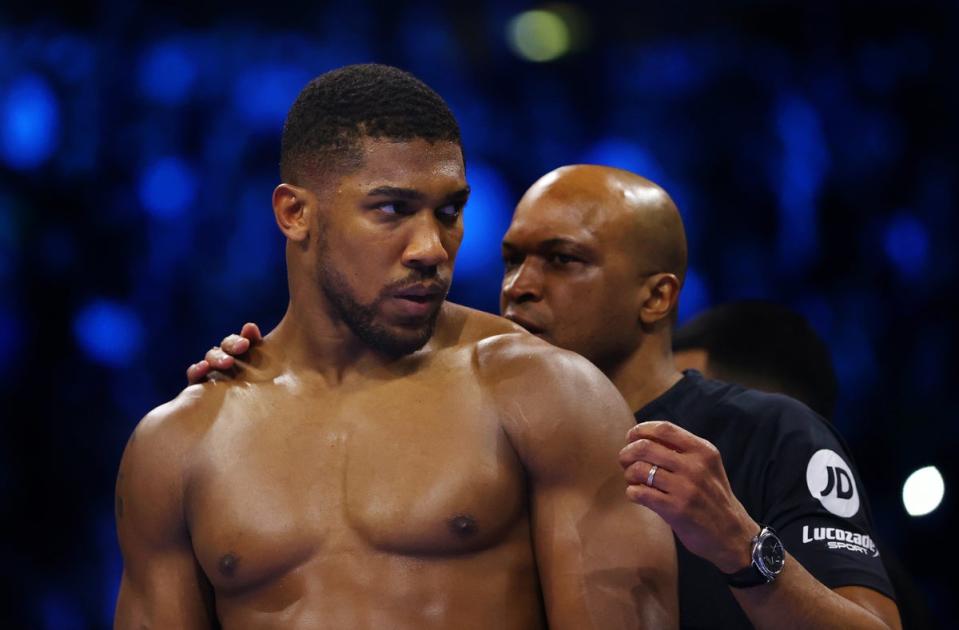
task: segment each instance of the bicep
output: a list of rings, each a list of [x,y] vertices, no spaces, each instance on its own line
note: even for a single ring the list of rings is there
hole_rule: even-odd
[[[534,541],[551,625],[606,628],[667,627],[675,624],[678,609],[675,543],[668,525],[648,509],[628,502],[625,495],[626,484],[617,458],[628,430],[635,423],[626,405],[613,386],[601,374],[587,380],[588,388],[577,388],[580,393],[574,398],[554,398],[542,420],[549,420],[542,430],[552,433],[529,459],[533,509]],[[581,618],[581,626],[571,620]]]
[[[617,459],[628,431],[635,423],[628,407],[611,382],[581,356],[517,339],[514,345],[529,351],[509,355],[510,361],[490,361],[491,369],[505,430],[527,472],[530,491],[533,544],[550,628],[601,628],[674,627],[678,608],[676,589],[677,576],[674,541],[668,526],[650,511],[626,501],[626,484]]]
[[[675,547],[670,530],[662,520],[646,509],[627,502],[623,494],[623,483],[617,477],[611,478],[594,492],[582,493],[576,486],[533,488],[533,533],[537,562],[550,626],[558,628],[661,628],[675,625],[677,612]]]
[[[157,553],[124,554],[125,567],[118,598],[114,627],[118,629],[135,628],[166,628],[205,629],[217,627],[212,595],[209,585],[189,550],[169,550]]]
[[[155,418],[141,422],[131,438],[121,461],[116,487],[116,522],[119,545],[123,557],[124,569],[117,605],[115,628],[209,628],[215,626],[212,590],[195,557],[186,523],[184,507],[185,461],[184,454],[188,443]]]

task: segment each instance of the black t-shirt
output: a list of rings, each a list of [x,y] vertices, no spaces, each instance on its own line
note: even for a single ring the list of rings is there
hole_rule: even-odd
[[[894,599],[894,595],[871,533],[871,516],[858,476],[841,438],[828,423],[802,403],[782,395],[770,394],[704,378],[700,373],[689,369],[677,384],[635,414],[637,421],[667,420],[713,443],[719,450],[732,490],[755,522],[775,528],[787,551],[827,588],[856,585],[872,588]],[[687,551],[677,539],[679,567],[680,624],[684,628],[751,628],[750,623],[731,593],[722,574],[711,564]]]

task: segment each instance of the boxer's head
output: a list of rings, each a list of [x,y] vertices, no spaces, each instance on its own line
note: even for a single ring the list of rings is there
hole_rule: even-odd
[[[345,67],[320,76],[305,87],[289,112],[283,131],[281,167],[283,182],[274,192],[273,204],[278,223],[288,239],[287,254],[292,300],[317,298],[328,316],[345,325],[365,344],[390,355],[403,355],[422,347],[429,339],[450,283],[455,256],[463,235],[461,212],[468,195],[458,124],[443,99],[415,77],[395,68],[373,64]]]
[[[685,235],[677,209],[665,191],[653,183],[627,171],[597,166],[579,165],[559,168],[537,181],[520,200],[502,246],[506,268],[501,291],[501,312],[508,318],[554,344],[581,354],[606,370],[634,352],[648,335],[664,331],[667,336],[676,316],[679,290],[687,267]]]

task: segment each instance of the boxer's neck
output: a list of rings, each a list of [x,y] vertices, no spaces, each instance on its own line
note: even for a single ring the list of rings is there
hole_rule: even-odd
[[[287,312],[270,337],[280,349],[287,369],[294,372],[315,372],[330,385],[338,385],[352,375],[370,375],[383,372],[396,363],[396,359],[375,350],[358,338],[346,323],[331,316],[329,306],[311,301],[291,299]]]

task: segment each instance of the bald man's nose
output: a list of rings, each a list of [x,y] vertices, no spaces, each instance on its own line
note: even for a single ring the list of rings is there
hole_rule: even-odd
[[[541,264],[527,257],[520,265],[505,273],[502,292],[510,303],[519,303],[529,301],[539,301],[542,297],[542,273]]]

